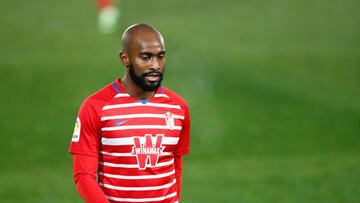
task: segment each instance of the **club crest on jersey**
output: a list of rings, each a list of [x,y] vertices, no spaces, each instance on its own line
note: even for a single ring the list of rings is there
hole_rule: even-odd
[[[140,170],[143,170],[150,166],[152,167],[156,166],[160,155],[162,154],[165,147],[166,146],[162,146],[162,143],[164,135],[162,134],[157,134],[155,138],[150,134],[145,134],[145,137],[134,137],[134,145],[132,149],[132,155],[136,155],[138,166]]]
[[[171,130],[173,130],[173,129],[175,125],[174,116],[173,118],[173,113],[169,112],[166,112],[165,115],[165,119],[167,128]]]
[[[80,138],[81,124],[79,117],[77,117],[75,125],[73,134],[72,138],[72,142],[78,142]]]

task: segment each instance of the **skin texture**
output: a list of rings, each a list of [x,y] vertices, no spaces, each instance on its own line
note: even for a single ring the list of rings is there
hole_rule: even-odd
[[[126,91],[133,97],[139,99],[150,99],[154,94],[161,83],[166,64],[165,53],[165,47],[163,38],[159,31],[147,24],[136,24],[129,27],[124,33],[122,37],[122,42],[123,46],[119,56],[122,63],[126,68],[125,75],[121,81]]]

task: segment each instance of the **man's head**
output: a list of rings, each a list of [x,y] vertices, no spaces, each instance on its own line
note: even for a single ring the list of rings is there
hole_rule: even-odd
[[[126,29],[122,36],[122,49],[119,56],[122,62],[127,68],[126,73],[136,85],[144,91],[155,91],[160,86],[162,81],[166,63],[165,56],[165,49],[164,40],[162,36],[159,31],[149,25],[145,24],[135,24]]]

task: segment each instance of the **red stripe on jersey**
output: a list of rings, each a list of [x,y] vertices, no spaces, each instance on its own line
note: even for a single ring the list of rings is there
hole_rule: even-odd
[[[130,154],[129,156],[115,157],[117,156],[102,155],[100,161],[101,162],[105,163],[105,164],[101,164],[104,165],[111,166],[111,164],[107,164],[106,163],[119,164],[137,164],[137,162],[136,155]],[[158,162],[159,164],[162,163],[167,163],[174,159],[173,155],[160,155],[159,158]],[[126,166],[122,167],[121,165],[117,166],[118,165],[114,165],[113,167],[118,168],[126,168]],[[131,166],[127,167],[130,168],[131,168]],[[165,164],[161,164],[163,165]]]
[[[168,177],[170,178],[159,178],[154,181],[155,179],[135,180],[129,180],[125,179],[119,182],[117,179],[113,179],[105,176],[99,176],[99,183],[102,183],[116,186],[121,187],[152,187],[159,186],[163,185],[170,184],[175,180],[175,176],[173,175],[172,175]]]
[[[115,189],[109,185],[104,186],[102,183],[101,185],[105,193],[109,196],[120,198],[149,198],[160,197],[164,197],[169,194],[174,193],[176,193],[176,185],[173,184],[171,187],[163,189],[151,190],[136,191],[126,190],[121,190],[121,188],[118,190]],[[137,188],[140,189],[142,188]]]
[[[102,131],[103,138],[113,138],[130,137],[143,136],[149,132],[149,129],[133,129],[129,130],[120,130],[106,131]],[[168,137],[179,137],[181,133],[181,131],[179,130],[173,130],[155,129],[151,129],[151,134],[154,135],[159,134],[163,134],[167,136]]]

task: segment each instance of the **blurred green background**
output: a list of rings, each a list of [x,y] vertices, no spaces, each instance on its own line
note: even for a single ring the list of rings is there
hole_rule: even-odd
[[[120,47],[120,34],[127,26],[137,22],[146,22],[152,24],[162,32],[166,40],[168,64],[164,84],[187,99],[191,111],[192,125],[191,153],[184,161],[183,203],[222,202],[259,203],[269,202],[290,203],[351,203],[360,202],[360,16],[358,0],[275,0],[269,1],[251,0],[203,0],[181,1],[163,0],[151,1],[145,0],[120,2],[121,12],[121,27],[116,35],[101,35],[97,29],[97,13],[94,1],[83,0],[71,1],[36,0],[32,1],[2,1],[0,8],[0,96],[1,135],[0,162],[0,203],[33,203],[82,202],[75,189],[72,177],[71,157],[67,152],[79,105],[85,97],[123,75],[123,69],[117,58]]]

